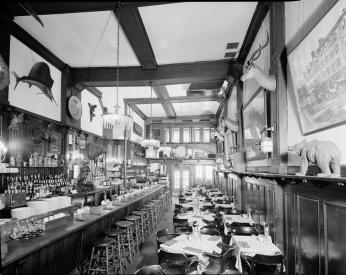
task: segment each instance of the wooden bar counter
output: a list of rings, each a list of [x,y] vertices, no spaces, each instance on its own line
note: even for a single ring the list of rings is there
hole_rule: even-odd
[[[139,207],[140,204],[149,200],[165,190],[166,186],[162,185],[155,185],[146,190],[144,194],[131,198],[117,206],[112,210],[102,210],[102,215],[88,215],[87,221],[79,221],[74,218],[68,221],[66,224],[59,227],[46,230],[41,236],[28,240],[12,240],[8,242],[8,252],[2,262],[3,272],[4,275],[15,274],[68,274],[76,268],[85,263],[90,256],[92,242],[98,237],[103,236],[103,232],[117,221],[121,219],[132,211]]]

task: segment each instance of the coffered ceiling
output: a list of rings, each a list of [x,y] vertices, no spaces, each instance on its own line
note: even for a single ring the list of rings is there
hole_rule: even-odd
[[[30,4],[43,22],[44,28],[17,4],[9,4],[5,7],[14,17],[14,22],[26,33],[59,59],[61,64],[66,64],[71,67],[71,84],[83,87],[93,87],[101,92],[104,106],[111,110],[116,103],[116,67],[116,35],[118,19],[120,24],[120,56],[119,81],[120,85],[118,101],[124,112],[127,106],[144,119],[150,118],[152,105],[152,116],[173,119],[188,116],[209,116],[214,119],[220,105],[216,100],[216,94],[221,87],[224,80],[231,76],[237,80],[242,69],[242,65],[238,64],[237,57],[245,55],[252,38],[249,30],[253,28],[257,18],[265,16],[265,4],[253,2],[121,2],[119,11],[120,15],[116,13],[117,2],[58,2],[47,3],[35,2]],[[227,46],[233,45],[233,58],[225,57]],[[149,82],[153,85],[153,94],[151,97]]]

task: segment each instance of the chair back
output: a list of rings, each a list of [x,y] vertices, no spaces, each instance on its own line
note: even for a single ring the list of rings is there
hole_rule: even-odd
[[[150,266],[145,266],[140,269],[138,269],[135,273],[135,275],[167,275],[167,274],[162,268],[160,265],[148,265]]]
[[[183,207],[183,206],[179,204],[175,204],[175,209],[182,209]]]
[[[238,226],[235,231],[235,235],[258,235],[258,233],[254,227],[248,226]]]
[[[163,229],[162,229],[158,231],[157,230],[156,237],[157,239],[164,236],[167,236],[169,233],[167,228]]]
[[[220,236],[220,232],[216,229],[215,228],[203,227],[204,228],[200,229],[200,233],[206,235],[216,236]]]

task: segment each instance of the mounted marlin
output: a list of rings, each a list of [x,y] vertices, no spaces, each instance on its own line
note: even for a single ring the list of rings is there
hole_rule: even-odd
[[[28,76],[19,77],[13,70],[12,73],[15,77],[16,79],[16,83],[14,88],[15,90],[19,82],[29,83],[29,87],[30,89],[32,85],[34,85],[40,89],[44,95],[48,97],[51,101],[57,104],[53,96],[51,89],[53,85],[54,80],[52,79],[50,75],[50,71],[49,67],[46,63],[42,62],[36,62],[31,69]]]

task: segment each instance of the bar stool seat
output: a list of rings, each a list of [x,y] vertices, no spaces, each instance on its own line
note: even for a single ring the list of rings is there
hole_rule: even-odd
[[[140,217],[135,215],[129,215],[131,216],[126,216],[125,219],[129,221],[135,221],[140,219]]]
[[[127,228],[133,225],[133,223],[129,221],[119,221],[115,223],[118,227],[123,228]]]
[[[112,244],[114,241],[113,239],[109,238],[100,238],[102,239],[97,239],[97,240],[93,242],[93,246],[98,247],[105,247]]]
[[[112,237],[113,238],[118,236],[119,235],[126,233],[126,230],[117,228],[112,228],[110,229],[105,231],[105,233],[108,237]]]

